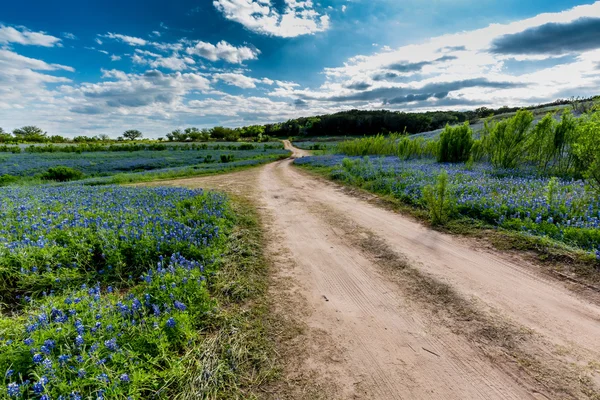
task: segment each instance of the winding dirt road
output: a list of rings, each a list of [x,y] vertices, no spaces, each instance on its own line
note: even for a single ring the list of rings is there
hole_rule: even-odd
[[[347,399],[499,399],[600,398],[600,307],[567,289],[564,284],[541,274],[535,267],[488,249],[480,249],[472,242],[433,231],[408,218],[347,194],[339,187],[293,167],[292,160],[284,160],[258,168],[225,175],[160,182],[156,184],[220,189],[249,197],[259,206],[269,234],[269,253],[273,262],[273,284],[271,290],[275,311],[293,318],[304,327],[289,343],[289,365],[284,372],[288,383],[274,398],[314,398],[316,394],[324,398]],[[297,390],[303,379],[314,381],[317,391]],[[296,158],[308,153],[286,144]]]

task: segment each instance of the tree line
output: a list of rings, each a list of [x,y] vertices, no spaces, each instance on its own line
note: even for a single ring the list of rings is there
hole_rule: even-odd
[[[324,115],[291,119],[286,122],[230,128],[221,126],[201,129],[194,127],[173,130],[157,140],[165,140],[177,142],[229,141],[250,141],[265,142],[274,138],[282,138],[304,136],[334,136],[386,134],[394,132],[401,132],[407,134],[415,134],[440,129],[449,124],[453,125],[471,122],[494,115],[516,112],[521,108],[504,106],[496,109],[482,107],[468,111],[449,111],[407,112],[383,110],[353,110]],[[80,136],[71,139],[58,135],[50,136],[37,126],[26,126],[15,130],[11,133],[5,132],[0,128],[0,143],[87,143],[115,141],[104,134],[92,137]],[[531,110],[537,108],[564,105],[571,105],[576,114],[584,113],[595,98],[558,99],[551,103],[527,107]],[[131,129],[124,132],[116,141],[136,140],[143,138],[142,131]]]

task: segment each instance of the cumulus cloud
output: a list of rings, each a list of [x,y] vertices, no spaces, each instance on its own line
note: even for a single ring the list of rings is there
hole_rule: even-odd
[[[218,73],[213,75],[213,79],[222,81],[230,85],[246,89],[255,88],[257,80],[239,73]]]
[[[600,48],[600,18],[594,18],[586,17],[565,23],[549,23],[539,26],[530,28],[520,32],[499,37],[493,41],[491,51],[495,53],[504,54],[562,54],[592,50]]]
[[[188,69],[190,65],[196,64],[192,58],[186,56],[182,56],[177,53],[174,53],[169,56],[164,56],[144,50],[136,49],[136,50],[132,57],[132,61],[138,64],[147,65],[153,68],[164,68],[176,71],[182,71]]]
[[[37,32],[31,31],[25,27],[20,26],[15,28],[10,26],[0,25],[0,44],[11,44],[11,43],[23,45],[31,45],[47,47],[61,46],[61,39],[47,34],[44,32]]]
[[[245,46],[236,47],[225,41],[221,41],[215,45],[201,41],[197,41],[186,49],[186,53],[204,58],[213,61],[223,60],[230,63],[239,64],[247,60],[256,60],[260,52],[259,50]]]
[[[311,0],[302,1],[298,0],[284,0],[284,6],[281,13],[269,0],[214,0],[213,4],[227,19],[237,22],[252,31],[263,34],[282,37],[293,37],[312,34],[325,31],[329,28],[329,16],[320,14],[314,10],[314,6]]]
[[[59,64],[49,64],[41,60],[30,58],[8,50],[4,50],[0,49],[0,64],[3,64],[6,69],[10,66],[18,68],[24,68],[34,70],[50,71],[63,70],[73,72],[75,71],[72,67]]]
[[[463,89],[476,87],[502,89],[522,87],[527,85],[517,83],[492,81],[482,78],[471,79],[451,82],[447,82],[429,83],[418,88],[408,87],[383,87],[349,94],[327,97],[315,97],[305,96],[314,100],[320,100],[340,102],[355,101],[359,100],[364,101],[380,100],[385,103],[409,102],[408,99],[415,99],[409,101],[415,101],[424,96],[423,100],[433,97],[441,98],[447,97],[448,93]]]
[[[126,74],[121,71],[112,70],[103,72],[104,78],[113,78],[113,80],[99,83],[84,83],[76,91],[97,104],[87,104],[82,106],[94,106],[99,107],[104,106],[110,108],[131,107],[135,108],[153,105],[171,105],[182,100],[182,96],[192,91],[204,91],[209,89],[210,83],[205,77],[192,73],[179,73],[166,74],[156,70],[149,70],[142,74]]]
[[[111,33],[110,32],[104,35],[101,35],[101,37],[117,40],[132,46],[145,46],[149,42],[144,39],[136,37],[126,35]],[[97,44],[102,44],[102,42],[99,38],[95,40],[99,43]]]

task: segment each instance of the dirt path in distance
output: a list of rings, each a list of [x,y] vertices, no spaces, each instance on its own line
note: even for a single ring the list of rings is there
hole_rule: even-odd
[[[467,241],[432,231],[406,217],[345,194],[335,185],[316,178],[292,166],[292,160],[285,160],[231,174],[154,183],[160,185],[214,188],[250,197],[260,210],[268,233],[270,257],[273,263],[271,295],[275,312],[292,319],[302,328],[280,345],[288,364],[284,371],[284,383],[266,397],[281,399],[322,398],[345,399],[510,399],[597,398],[600,351],[600,308],[565,289],[562,283],[539,275],[531,268],[489,250],[479,250]],[[283,141],[295,158],[309,154]]]

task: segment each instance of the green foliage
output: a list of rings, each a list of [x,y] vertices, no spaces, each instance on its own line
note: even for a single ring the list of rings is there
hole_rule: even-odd
[[[47,169],[49,170],[41,175],[42,180],[50,180],[60,182],[64,182],[81,179],[85,175],[80,171],[69,167],[63,166],[58,166]]]
[[[454,207],[454,202],[448,188],[448,174],[444,169],[437,177],[435,185],[428,185],[423,188],[423,199],[429,211],[432,225],[443,225],[448,222],[452,214]]]
[[[437,155],[438,149],[438,144],[436,141],[426,140],[422,138],[411,138],[405,135],[397,134],[392,134],[387,136],[381,135],[366,137],[342,142],[337,145],[335,151],[346,155],[357,156],[375,155],[390,156],[394,155],[403,159],[418,158]]]
[[[576,163],[578,168],[588,180],[591,185],[600,190],[600,112],[596,112],[582,117],[577,129],[577,140],[574,146],[574,153],[577,159]]]
[[[128,130],[123,133],[123,138],[130,140],[134,140],[141,139],[143,135],[141,131],[133,129],[134,130]]]
[[[558,192],[559,186],[559,182],[557,178],[556,177],[552,177],[549,181],[547,186],[546,188],[547,192],[546,197],[548,205],[552,206],[556,203],[555,202]]]
[[[26,142],[32,142],[36,143],[47,142],[48,140],[47,134],[40,128],[36,126],[24,126],[24,127],[13,130],[13,134],[15,138],[19,141]]]
[[[487,144],[492,164],[497,167],[506,168],[514,168],[523,160],[526,154],[526,148],[531,130],[531,125],[534,119],[532,112],[525,110],[519,110],[514,117],[490,125],[486,122],[485,128]]]
[[[0,186],[6,186],[15,183],[19,180],[19,177],[7,174],[5,174],[0,176]]]
[[[437,156],[438,162],[450,162],[454,163],[467,161],[469,159],[473,145],[472,131],[467,121],[464,125],[452,127],[450,125],[446,125],[446,127],[440,136],[439,143],[439,151]]]
[[[226,163],[233,162],[234,160],[234,155],[232,154],[221,154],[220,157],[221,163]]]

